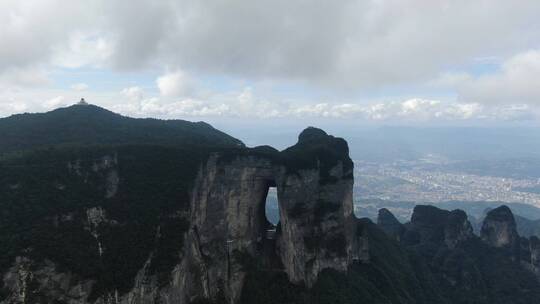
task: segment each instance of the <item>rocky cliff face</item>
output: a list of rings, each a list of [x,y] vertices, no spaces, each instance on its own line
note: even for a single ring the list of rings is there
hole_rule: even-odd
[[[344,272],[359,256],[358,241],[355,235],[355,219],[352,212],[352,165],[348,157],[348,150],[336,151],[335,141],[342,141],[316,129],[308,129],[299,136],[299,144],[282,153],[266,148],[255,149],[239,156],[214,154],[202,168],[196,182],[192,197],[191,227],[188,238],[189,248],[184,268],[197,268],[196,275],[191,274],[182,280],[192,282],[193,287],[188,293],[190,298],[216,298],[221,294],[231,303],[237,302],[241,294],[245,274],[242,269],[246,259],[276,260],[291,282],[313,285],[322,269],[333,269]],[[269,187],[276,187],[280,211],[280,222],[276,234],[264,215],[265,201]],[[314,163],[307,162],[305,167],[293,168],[289,166],[293,157],[301,157],[305,153],[314,158]],[[336,153],[337,157],[324,155],[323,152]]]
[[[517,233],[516,225],[514,217],[510,209],[506,206],[501,206],[488,212],[484,220],[481,230],[481,238],[488,244],[495,247],[515,247],[519,241],[519,237]]]
[[[221,295],[231,302],[235,302],[239,298],[243,284],[244,274],[242,270],[242,260],[246,255],[253,256],[259,255],[258,248],[262,247],[269,226],[264,214],[264,206],[268,188],[275,183],[272,164],[270,160],[254,156],[237,157],[229,161],[222,161],[219,155],[213,155],[203,167],[196,181],[192,197],[191,210],[191,226],[187,239],[187,255],[181,268],[197,270],[186,272],[181,281],[191,283],[185,288],[188,298],[209,298],[214,299]]]
[[[277,239],[279,254],[290,280],[296,283],[304,283],[311,287],[315,282],[319,273],[326,268],[345,271],[353,261],[360,259],[358,241],[355,236],[356,228],[356,220],[353,214],[352,190],[353,186],[353,166],[348,154],[348,147],[344,140],[330,136],[318,129],[308,128],[301,133],[297,144],[283,152],[281,163],[275,171],[280,211],[280,232]],[[302,164],[299,158],[303,158],[306,163]]]
[[[473,230],[465,212],[461,210],[452,210],[448,216],[444,231],[444,240],[446,245],[450,248],[454,248],[460,243],[467,241],[473,237]]]
[[[411,220],[404,237],[404,242],[409,245],[414,245],[420,243],[432,242],[435,243],[443,243],[447,247],[451,249],[455,248],[459,243],[467,240],[473,238],[473,231],[471,226],[467,219],[467,215],[461,210],[447,211],[431,206],[417,205],[414,209]]]
[[[513,214],[509,208],[503,205],[488,212],[482,226],[481,235],[482,240],[492,247],[499,248],[508,254],[514,261],[518,262],[524,267],[532,271],[536,276],[540,277],[540,241],[535,235],[528,238],[518,236],[516,221]]]
[[[536,275],[540,277],[540,240],[539,238],[535,236],[531,236],[528,243],[529,246],[530,258],[527,262],[529,262],[530,265],[532,270]]]
[[[460,210],[448,211],[432,206],[417,205],[414,209],[410,222],[403,226],[405,230],[400,243],[426,261],[431,272],[438,281],[443,295],[450,303],[473,302],[498,303],[519,302],[518,298],[536,303],[537,299],[529,293],[540,284],[534,276],[539,277],[538,264],[539,242],[536,237],[526,239],[518,236],[514,219],[511,210],[504,206],[491,210],[484,220],[481,237],[474,235],[466,214]],[[383,224],[390,222],[391,214],[384,210],[380,212]],[[388,224],[382,228],[388,230]]]
[[[199,164],[196,175],[190,184],[188,207],[175,207],[167,214],[160,213],[156,226],[147,225],[148,242],[139,244],[145,251],[138,255],[139,262],[130,261],[136,268],[132,273],[132,285],[127,290],[115,281],[116,272],[109,276],[80,275],[58,265],[54,260],[26,257],[23,250],[3,276],[3,289],[7,296],[1,303],[33,303],[37,297],[43,301],[60,300],[66,303],[187,303],[210,300],[237,303],[242,295],[247,266],[254,261],[269,270],[285,273],[291,283],[311,287],[325,268],[345,273],[354,261],[368,261],[367,235],[358,232],[352,205],[353,167],[345,140],[327,135],[323,130],[308,128],[301,134],[296,145],[280,153],[270,147],[222,149],[212,153]],[[112,242],[116,230],[124,231],[129,222],[137,230],[138,225],[111,208],[111,204],[124,202],[127,195],[124,187],[132,182],[122,176],[123,158],[121,153],[97,158],[94,162],[86,165],[78,160],[68,162],[67,172],[84,185],[95,182],[100,192],[99,199],[110,203],[93,205],[54,217],[75,223],[82,217],[82,222],[76,233],[86,234],[97,265],[107,272],[107,265],[122,258],[114,255]],[[280,211],[280,224],[275,228],[265,217],[265,200],[270,187],[276,187]],[[134,211],[130,211],[135,220],[139,215]],[[188,227],[183,229],[182,222],[188,222]],[[148,218],[149,224],[156,220]]]
[[[379,210],[377,220],[377,225],[391,237],[399,241],[405,231],[405,228],[388,209],[384,208]]]

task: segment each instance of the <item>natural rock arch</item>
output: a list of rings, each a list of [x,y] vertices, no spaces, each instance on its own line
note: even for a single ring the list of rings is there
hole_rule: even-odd
[[[264,251],[268,224],[265,214],[265,206],[268,190],[272,185],[277,188],[280,222],[273,249],[290,281],[312,286],[323,269],[329,268],[345,272],[353,261],[366,257],[360,252],[356,235],[356,219],[353,214],[352,192],[353,182],[352,162],[349,157],[347,143],[342,139],[333,137],[318,129],[309,128],[300,134],[298,144],[282,152],[266,147],[252,149],[240,155],[225,152],[213,154],[199,172],[192,195],[191,210],[191,227],[187,241],[187,257],[183,263],[184,276],[178,281],[195,283],[181,288],[187,298],[216,298],[222,293],[231,304],[240,298],[245,274],[242,267],[248,257],[267,258],[268,252]]]

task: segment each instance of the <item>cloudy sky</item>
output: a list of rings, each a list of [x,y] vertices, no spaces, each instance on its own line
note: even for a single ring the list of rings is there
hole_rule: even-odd
[[[0,0],[0,117],[23,112],[39,112],[74,103],[83,97],[90,102],[129,116],[216,121],[284,121],[388,123],[446,123],[451,124],[536,123],[540,121],[540,1],[458,0],[451,1],[411,0],[334,1],[318,0],[184,0],[180,1],[108,0]]]

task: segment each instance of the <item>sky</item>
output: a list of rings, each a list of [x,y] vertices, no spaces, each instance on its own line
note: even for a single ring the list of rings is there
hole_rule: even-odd
[[[360,124],[485,125],[540,124],[540,1],[470,0],[439,1],[423,0],[346,0],[338,1],[316,0],[181,0],[177,1],[111,0],[0,0],[0,117],[25,112],[42,112],[75,103],[83,97],[89,102],[128,116],[173,119],[202,120],[222,126],[233,124],[249,127],[252,123],[279,126],[298,123],[305,124],[338,125],[343,123]]]

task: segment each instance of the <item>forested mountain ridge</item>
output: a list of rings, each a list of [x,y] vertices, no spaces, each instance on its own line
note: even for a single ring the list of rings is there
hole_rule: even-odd
[[[100,107],[88,104],[78,104],[54,110],[46,113],[27,114],[20,114],[0,119],[0,154],[14,151],[61,145],[90,145],[133,144],[154,144],[174,146],[182,145],[242,147],[243,143],[203,122],[192,122],[180,120],[137,119],[123,116],[112,112]]]

